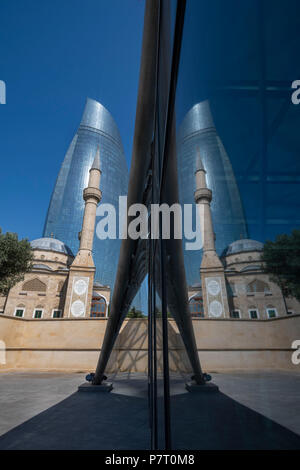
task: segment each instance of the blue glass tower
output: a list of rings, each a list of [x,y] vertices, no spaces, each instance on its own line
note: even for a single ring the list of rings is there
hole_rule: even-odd
[[[120,135],[116,124],[110,113],[98,102],[88,98],[79,128],[70,145],[63,162],[52,195],[45,223],[43,236],[48,238],[52,236],[67,244],[75,254],[79,248],[78,234],[81,229],[84,209],[84,202],[82,196],[83,189],[87,186],[89,171],[99,144],[100,148],[102,177],[101,176],[102,203],[109,203],[114,205],[117,213],[119,196],[127,194],[128,176],[128,171]],[[96,273],[95,278],[101,283],[113,287],[117,267],[120,245],[120,240],[99,240],[95,235],[93,250],[93,257],[96,267]]]
[[[229,244],[238,239],[247,237],[247,229],[239,191],[229,158],[215,128],[210,108],[209,101],[206,100],[193,106],[186,115],[179,129],[177,143],[179,175],[180,204],[194,204],[196,158],[198,150],[205,169],[207,173],[207,186],[212,190],[213,198],[211,206],[214,228],[216,236],[216,249],[219,256]],[[190,286],[200,282],[199,270],[201,261],[202,251],[185,251],[184,252],[187,281]]]

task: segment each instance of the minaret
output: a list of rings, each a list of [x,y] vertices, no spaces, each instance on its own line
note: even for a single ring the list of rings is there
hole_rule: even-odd
[[[79,250],[70,268],[64,313],[64,317],[76,317],[80,318],[85,316],[89,316],[91,305],[95,268],[92,253],[95,226],[96,212],[97,206],[101,200],[102,194],[99,188],[101,175],[100,164],[100,150],[98,146],[94,160],[89,172],[89,178],[88,185],[83,192],[83,198],[85,202],[85,206],[81,233],[79,234],[80,244]]]
[[[220,260],[215,248],[215,235],[213,227],[212,217],[210,204],[212,200],[212,191],[207,188],[206,173],[201,158],[200,153],[198,148],[197,153],[195,177],[196,181],[196,189],[194,196],[200,218],[203,248],[203,254],[200,269],[204,309],[205,313],[210,317],[220,318],[225,316],[229,317],[229,311],[226,286],[224,271],[224,267]]]
[[[76,257],[73,263],[74,266],[81,266],[82,264],[95,267],[92,256],[92,252],[94,235],[96,214],[97,206],[101,200],[102,194],[99,188],[101,176],[100,163],[100,150],[98,145],[97,151],[92,166],[89,171],[89,176],[88,187],[83,190],[83,198],[85,202],[85,206],[83,220],[82,229],[79,235],[80,243],[80,247]]]

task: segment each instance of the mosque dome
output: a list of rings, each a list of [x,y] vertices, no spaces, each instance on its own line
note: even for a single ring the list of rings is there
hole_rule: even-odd
[[[241,253],[247,252],[258,251],[262,251],[264,244],[260,242],[255,240],[247,239],[243,239],[235,241],[229,245],[225,252],[225,256]]]
[[[30,244],[32,248],[33,249],[42,250],[46,250],[55,252],[62,253],[72,256],[74,256],[70,248],[65,244],[61,241],[57,239],[45,237],[31,241]]]

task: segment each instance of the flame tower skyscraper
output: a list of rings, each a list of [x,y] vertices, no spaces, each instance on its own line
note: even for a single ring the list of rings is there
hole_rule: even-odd
[[[88,98],[80,125],[68,149],[59,172],[50,202],[43,233],[44,237],[54,237],[66,243],[75,254],[78,250],[79,242],[77,234],[80,233],[84,208],[84,202],[82,198],[82,191],[88,185],[89,171],[98,147],[100,148],[102,177],[101,182],[101,187],[103,195],[102,203],[109,203],[118,208],[119,196],[127,195],[128,171],[120,135],[117,125],[108,110],[98,102]],[[118,260],[120,245],[120,240],[114,239],[99,240],[95,235],[93,251],[93,256],[96,268],[95,279],[102,284],[113,286]]]
[[[200,151],[201,158],[207,173],[207,187],[213,191],[214,197],[211,205],[212,219],[216,237],[216,251],[220,256],[230,243],[241,238],[248,238],[247,229],[240,194],[230,160],[215,127],[210,107],[209,101],[207,100],[193,106],[185,116],[179,129],[177,143],[179,175],[180,204],[193,204],[195,187],[194,173],[196,169],[197,155]],[[188,284],[192,285],[199,282],[199,269],[201,262],[202,250],[199,252],[199,256],[195,256],[195,251],[184,250],[186,275]]]

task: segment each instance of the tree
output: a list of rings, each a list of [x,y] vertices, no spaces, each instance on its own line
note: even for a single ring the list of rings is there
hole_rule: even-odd
[[[127,318],[145,318],[145,314],[144,316],[143,313],[139,310],[134,307],[132,307],[129,311],[127,315]]]
[[[24,279],[24,274],[32,269],[33,253],[29,241],[26,239],[18,240],[17,234],[8,232],[4,235],[0,227],[0,295],[6,296],[8,293],[10,288],[20,281]]]
[[[156,318],[162,318],[162,313],[161,308],[160,310],[157,306],[156,309]],[[169,318],[173,318],[172,315],[168,309],[167,311],[167,317]]]
[[[262,257],[264,264],[264,271],[270,275],[271,280],[281,287],[284,297],[294,296],[293,297],[300,301],[300,230],[293,230],[291,235],[283,234],[277,236],[274,242],[270,241],[267,241],[264,246]]]

